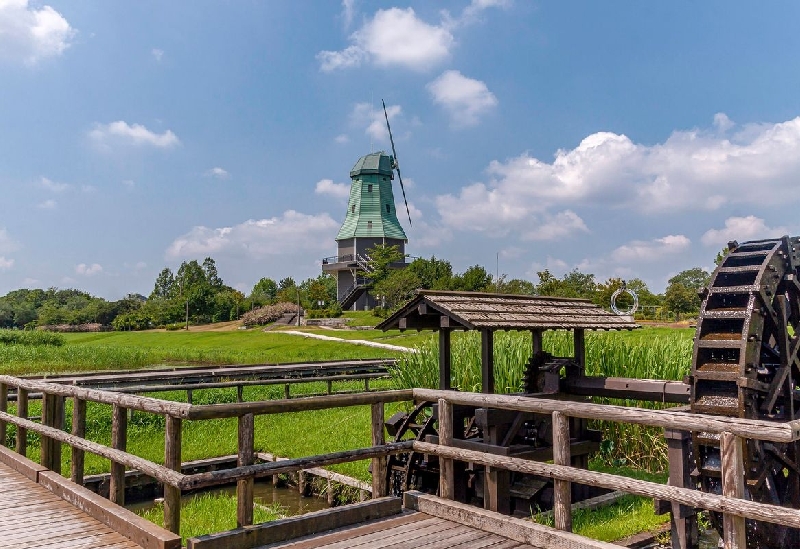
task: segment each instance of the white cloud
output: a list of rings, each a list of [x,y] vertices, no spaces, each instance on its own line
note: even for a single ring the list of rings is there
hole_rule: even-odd
[[[342,0],[342,17],[344,24],[345,29],[349,28],[352,24],[355,12],[355,0]]]
[[[536,241],[557,240],[570,236],[577,232],[582,232],[587,233],[589,231],[582,218],[570,210],[565,210],[553,216],[547,216],[540,222],[532,221],[527,225],[532,228],[522,233],[522,240],[532,240]]]
[[[713,124],[715,128],[724,133],[736,125],[725,113],[720,112],[715,114],[713,120]]]
[[[385,114],[382,108],[375,108],[369,103],[364,102],[355,104],[350,116],[351,123],[359,127],[366,126],[365,133],[375,140],[388,143],[389,137],[385,116],[389,118],[390,124],[401,114],[402,110],[399,105],[387,105]],[[396,132],[393,137],[397,138]]]
[[[449,58],[455,40],[450,31],[443,25],[431,25],[419,19],[413,9],[391,8],[377,11],[372,19],[365,22],[363,26],[350,36],[351,46],[339,51],[321,51],[316,55],[322,71],[329,72],[334,70],[360,66],[366,62],[385,67],[400,66],[414,70],[426,70]]]
[[[433,97],[434,102],[444,107],[450,115],[453,127],[461,127],[474,125],[478,123],[480,117],[495,107],[498,102],[495,96],[482,81],[466,77],[456,70],[447,70],[436,79],[428,84],[427,88]]]
[[[27,288],[32,288],[37,286],[41,284],[40,280],[38,279],[33,278],[29,277],[27,277],[23,279],[23,286]]]
[[[62,15],[50,6],[34,7],[28,5],[28,0],[1,0],[0,5],[0,57],[13,61],[21,61],[32,66],[44,58],[61,55],[68,47],[76,32]]]
[[[0,253],[8,253],[16,251],[20,248],[20,244],[14,239],[11,236],[5,228],[0,229]]]
[[[493,7],[502,8],[506,8],[511,5],[511,0],[472,0],[470,4],[464,8],[460,17],[454,19],[446,12],[443,14],[447,22],[449,28],[454,28],[471,24],[480,20],[480,17],[485,10]]]
[[[351,185],[343,183],[336,183],[329,179],[323,179],[318,181],[315,188],[315,194],[328,195],[341,199],[349,198]]]
[[[667,255],[673,255],[686,251],[689,247],[691,242],[685,235],[669,235],[664,237],[646,241],[635,240],[617,248],[612,252],[611,257],[614,261],[627,262],[641,261],[645,262],[656,261]]]
[[[164,149],[172,148],[180,144],[178,137],[170,130],[160,133],[156,133],[139,124],[130,125],[124,121],[117,121],[107,124],[96,124],[94,129],[88,134],[100,147],[109,148],[113,143],[130,144],[137,146],[146,145]]]
[[[37,183],[39,187],[52,192],[59,193],[63,192],[70,189],[71,185],[64,183],[55,182],[43,176]]]
[[[288,210],[280,217],[257,220],[249,220],[231,227],[213,228],[201,226],[194,227],[187,233],[175,239],[165,252],[169,259],[203,257],[219,253],[226,253],[256,258],[261,258],[301,251],[314,251],[330,248],[339,226],[328,214],[310,215]]]
[[[229,178],[231,174],[224,169],[220,167],[215,167],[210,169],[205,172],[205,176],[223,180]]]
[[[767,206],[796,203],[796,174],[800,172],[800,117],[781,123],[744,126],[728,137],[713,129],[703,130],[675,131],[665,142],[652,145],[636,144],[626,136],[608,132],[599,132],[588,136],[574,149],[557,151],[551,163],[525,154],[504,161],[492,160],[487,169],[488,181],[466,185],[455,195],[448,194],[437,197],[436,204],[445,224],[453,227],[492,230],[494,234],[503,234],[522,219],[560,209],[599,205],[631,210],[638,215],[687,211],[711,211],[732,205],[757,203]]]
[[[58,204],[55,200],[51,199],[49,199],[37,204],[37,208],[42,209],[49,210],[53,210],[57,208]]]
[[[12,258],[7,258],[3,256],[0,255],[0,271],[10,270],[13,266],[15,262],[16,261]]]
[[[152,56],[154,57],[157,62],[161,62],[162,59],[164,55],[164,51],[158,48],[153,48],[151,51]]]
[[[97,274],[103,271],[103,267],[99,264],[95,263],[89,265],[82,263],[75,266],[75,272],[80,275],[85,276],[92,276]]]
[[[725,227],[720,229],[709,229],[701,238],[702,243],[706,245],[724,245],[731,241],[736,240],[741,242],[759,239],[777,237],[787,234],[790,232],[786,227],[776,227],[772,228],[768,227],[763,219],[751,215],[744,217],[731,217],[725,220]]]
[[[345,134],[341,134],[337,136],[336,136],[334,140],[336,143],[341,144],[345,144],[349,142],[349,137]]]
[[[123,180],[122,183],[125,187],[129,189],[133,189],[136,185],[136,183],[132,180]]]

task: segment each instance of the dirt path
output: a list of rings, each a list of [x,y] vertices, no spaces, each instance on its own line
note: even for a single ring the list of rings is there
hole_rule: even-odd
[[[357,339],[346,339],[335,337],[292,330],[283,330],[277,333],[294,335],[314,339],[333,341],[386,349],[403,352],[418,353],[416,349],[372,341]]]

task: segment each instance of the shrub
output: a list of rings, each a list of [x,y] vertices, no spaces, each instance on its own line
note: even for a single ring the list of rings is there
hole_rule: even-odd
[[[272,305],[261,307],[248,312],[243,315],[241,319],[245,326],[250,326],[265,325],[277,321],[284,313],[297,312],[298,308],[296,304],[285,302]]]

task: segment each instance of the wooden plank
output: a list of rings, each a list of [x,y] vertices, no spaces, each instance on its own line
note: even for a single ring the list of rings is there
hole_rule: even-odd
[[[567,466],[571,464],[570,447],[570,432],[569,417],[560,412],[552,412],[553,459],[555,465]],[[554,479],[554,515],[555,527],[560,530],[572,532],[571,498],[571,482],[564,480]]]
[[[745,498],[744,483],[744,471],[743,448],[744,440],[730,433],[722,433],[721,438],[722,470],[722,491],[724,496],[732,498]],[[747,549],[745,518],[726,513],[723,516],[723,540],[725,549]]]
[[[305,514],[275,521],[246,527],[226,532],[196,537],[187,540],[187,549],[247,549],[318,533],[344,526],[397,514],[401,511],[401,499],[387,497]]]
[[[421,540],[427,536],[442,531],[450,531],[458,527],[456,523],[428,516],[427,519],[416,523],[412,526],[402,526],[381,532],[366,535],[351,539],[328,544],[319,543],[320,549],[379,549],[385,547],[392,547],[395,543],[410,542],[416,545],[421,544]]]
[[[372,458],[372,499],[384,497],[388,496],[388,482],[387,459],[386,455]],[[384,402],[371,404],[371,427],[372,445],[376,447],[385,445],[384,424]]]
[[[28,405],[28,392],[24,389],[17,389],[17,413],[18,417],[27,419],[29,406]],[[25,456],[27,452],[27,430],[23,427],[17,426],[16,451],[20,455]]]
[[[539,547],[557,547],[561,549],[620,549],[617,545],[593,540],[568,532],[561,531],[529,521],[503,515],[490,511],[414,491],[409,491],[404,493],[404,507],[452,521],[474,528],[493,533],[523,543]]]
[[[112,421],[111,444],[114,449],[125,453],[127,446],[127,409],[118,405],[114,405],[112,412]],[[125,465],[112,460],[111,464],[110,479],[109,498],[112,502],[122,506],[125,499]]]
[[[41,424],[46,427],[53,428],[53,418],[54,396],[49,394],[43,395],[41,410]],[[52,469],[53,461],[53,449],[50,437],[46,436],[42,436],[40,440],[40,460],[42,465],[47,469]],[[0,415],[5,412],[0,411]]]
[[[180,473],[181,469],[182,435],[182,420],[178,418],[167,416],[165,428],[165,466]],[[177,487],[164,484],[164,528],[178,535],[180,531],[181,497],[181,489]]]
[[[563,480],[615,490],[656,499],[670,500],[685,505],[783,525],[793,528],[800,528],[800,510],[717,495],[680,487],[672,486],[578,468],[536,462],[509,457],[495,455],[415,441],[413,445],[415,451],[522,472],[544,477]]]
[[[79,438],[85,438],[86,434],[86,401],[78,398],[73,398],[72,425],[72,435]],[[79,448],[71,447],[71,481],[82,486],[84,478],[84,468],[85,456],[84,451]]]
[[[35,462],[4,447],[0,447],[0,462],[10,467],[32,481],[37,482],[39,472],[48,470],[45,467]]]
[[[176,535],[117,505],[110,505],[107,500],[85,488],[77,485],[52,472],[46,472],[39,473],[39,484],[51,492],[132,541],[145,549],[178,549],[181,545],[181,537]]]
[[[438,431],[440,444],[447,446],[451,444],[453,439],[453,412],[452,405],[444,399],[439,399],[438,404],[438,418],[439,426]],[[452,459],[443,458],[439,460],[440,473],[439,488],[441,497],[445,499],[454,499],[455,495],[455,479]]]
[[[450,390],[452,387],[452,379],[451,334],[452,330],[446,327],[442,327],[439,331],[439,389],[444,390]],[[447,319],[443,315],[442,320]]]
[[[641,408],[527,397],[521,396],[468,393],[456,391],[443,391],[431,389],[413,389],[413,400],[436,401],[440,398],[445,398],[453,404],[479,408],[484,407],[549,414],[555,411],[560,411],[571,417],[619,422],[715,433],[729,432],[747,438],[780,442],[790,442],[800,437],[800,420],[782,424],[768,421],[712,416],[667,410],[649,410]]]
[[[482,383],[481,392],[487,394],[492,394],[495,392],[494,383],[494,367],[493,344],[493,331],[489,329],[483,329],[481,332],[481,361]]]
[[[385,403],[407,401],[412,399],[412,391],[408,389],[402,390],[378,391],[366,393],[326,395],[322,396],[253,402],[192,406],[186,417],[190,419],[203,419],[236,417],[251,413],[258,415],[289,412],[308,411],[364,405],[369,405],[379,402]]]
[[[254,414],[247,414],[238,418],[238,458],[237,463],[238,467],[244,467],[252,465],[254,461]],[[248,476],[237,481],[237,528],[253,524],[254,492],[254,476]]]

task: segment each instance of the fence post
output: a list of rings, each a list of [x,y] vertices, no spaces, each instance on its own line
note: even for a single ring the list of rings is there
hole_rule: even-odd
[[[168,415],[165,418],[166,422],[165,433],[165,456],[164,463],[166,467],[181,473],[182,419]],[[176,534],[180,534],[181,492],[180,488],[164,483],[164,528]]]
[[[52,471],[60,473],[61,464],[60,453],[61,443],[43,435],[41,437],[41,457],[40,461],[42,466]],[[42,398],[42,411],[41,424],[55,428],[62,428],[63,426],[63,407],[60,414],[62,422],[59,422],[58,401],[58,397],[54,395],[43,393]],[[63,405],[63,398],[61,404]]]
[[[739,498],[744,498],[744,472],[743,449],[743,439],[731,433],[725,432],[721,434],[722,474],[722,491],[724,497]],[[727,513],[723,513],[723,540],[725,549],[746,549],[746,539],[745,518]]]
[[[552,415],[553,449],[553,460],[556,465],[570,466],[570,438],[569,417],[558,411],[554,411]],[[560,530],[567,531],[572,531],[571,500],[571,482],[557,479],[554,482],[554,511],[555,527]]]
[[[85,438],[86,434],[86,401],[78,398],[73,398],[72,423],[72,434],[77,437]],[[84,451],[72,446],[71,453],[71,481],[82,486],[84,478]]]
[[[127,412],[126,408],[115,404],[112,411],[112,432],[111,437],[112,447],[118,450],[127,451]],[[109,496],[111,501],[116,504],[122,506],[124,505],[125,479],[125,465],[111,461],[111,468]]]
[[[53,422],[52,426],[60,430],[64,430],[65,426],[65,397],[56,395],[53,398],[54,407],[53,408]],[[52,466],[48,467],[54,472],[61,474],[62,470],[61,455],[62,442],[55,440],[51,440],[52,452]]]
[[[439,444],[445,446],[451,446],[453,438],[453,409],[451,403],[443,398],[438,399]],[[440,496],[445,499],[454,499],[455,494],[454,479],[454,465],[452,459],[439,457],[440,471],[440,478],[439,482]]]
[[[388,496],[387,459],[386,455],[372,459],[372,498],[378,498]],[[371,415],[372,445],[376,446],[385,444],[384,427],[384,402],[380,402],[371,404]]]
[[[251,413],[238,417],[238,460],[237,465],[240,467],[252,465],[254,460],[254,415]],[[251,525],[253,521],[253,509],[254,503],[253,499],[254,477],[237,480],[237,527],[241,527]]]
[[[25,389],[17,388],[17,414],[19,418],[28,419],[28,391]],[[25,457],[27,450],[27,429],[21,427],[17,427],[16,452]]]
[[[0,411],[7,412],[8,385],[4,383],[0,383]],[[7,424],[5,421],[0,421],[0,446],[6,446]]]

